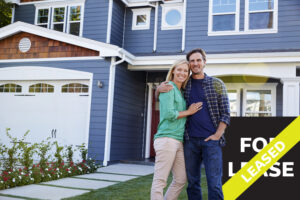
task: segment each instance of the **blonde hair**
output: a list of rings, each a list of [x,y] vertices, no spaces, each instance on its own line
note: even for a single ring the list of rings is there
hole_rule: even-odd
[[[174,77],[174,74],[173,73],[176,67],[180,65],[185,64],[188,66],[188,75],[187,79],[183,82],[182,86],[183,90],[185,88],[187,83],[189,79],[190,72],[189,63],[187,60],[183,59],[181,60],[179,60],[175,62],[174,63],[170,69],[167,75],[166,80],[167,81],[172,81]]]

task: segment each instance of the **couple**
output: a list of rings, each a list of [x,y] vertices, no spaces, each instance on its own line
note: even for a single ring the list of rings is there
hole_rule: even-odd
[[[171,170],[173,175],[173,180],[165,195],[165,200],[176,200],[188,179],[188,185],[187,192],[189,200],[202,200],[200,182],[201,174],[200,167],[202,162],[204,163],[207,180],[209,200],[220,200],[224,199],[222,189],[222,147],[225,141],[223,136],[225,129],[229,124],[230,118],[229,102],[225,86],[221,80],[206,75],[203,70],[206,63],[206,54],[204,50],[200,49],[194,49],[187,54],[186,59],[175,63],[170,70],[167,76],[168,84],[164,83],[159,86],[156,92],[161,94],[159,95],[160,107],[160,121],[157,132],[154,137],[154,148],[156,153],[154,174],[151,192],[151,200],[163,200],[163,189],[166,185],[167,179]],[[193,72],[189,79],[190,70]],[[183,145],[183,137],[185,137],[184,146]],[[184,88],[184,95],[181,94]],[[186,116],[190,116],[187,121]]]

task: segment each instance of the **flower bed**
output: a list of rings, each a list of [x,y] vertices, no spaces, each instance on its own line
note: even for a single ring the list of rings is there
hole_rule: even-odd
[[[0,143],[0,155],[3,158],[0,162],[0,169],[2,168],[2,172],[0,171],[0,190],[18,186],[49,181],[67,177],[95,172],[99,167],[92,158],[87,159],[88,152],[84,145],[75,148],[71,145],[67,146],[61,146],[55,141],[51,142],[49,138],[45,141],[38,144],[37,143],[31,144],[24,142],[27,135],[28,135],[29,131],[25,133],[21,139],[14,138],[9,133],[9,129],[7,129],[6,135],[11,139],[12,143],[9,147]],[[73,157],[74,151],[79,151],[81,156],[81,161],[77,162],[73,162]],[[38,162],[35,165],[32,157],[39,158]]]

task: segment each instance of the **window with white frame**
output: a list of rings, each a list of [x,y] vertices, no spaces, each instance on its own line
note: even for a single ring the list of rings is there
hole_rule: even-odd
[[[57,31],[66,32],[74,35],[81,36],[82,34],[83,18],[83,14],[84,4],[82,3],[67,4],[63,2],[61,3],[59,3],[51,2],[46,4],[40,5],[36,5],[36,11],[35,24],[46,28],[50,28]]]
[[[68,23],[69,21],[68,29],[68,33],[75,35],[80,35],[81,23],[81,6],[69,6],[69,16]]]
[[[64,7],[55,7],[57,8],[53,8],[52,23],[52,29],[57,31],[64,32],[65,32],[65,16],[66,8]]]
[[[277,83],[264,83],[266,84],[254,83],[249,84],[243,83],[226,83],[227,88],[228,96],[230,104],[230,108],[231,116],[259,117],[276,116],[276,89]]]
[[[150,29],[150,24],[151,12],[151,8],[142,8],[138,9],[132,9],[133,14],[132,23],[132,30],[145,30]]]
[[[181,3],[178,3],[174,4],[162,4],[162,10],[161,29],[163,30],[182,29],[183,21],[183,4]]]
[[[239,0],[210,0],[209,21],[209,32],[232,31],[238,31],[239,29]]]
[[[48,28],[49,24],[49,18],[50,14],[49,10],[51,9],[48,8],[41,8],[37,9],[37,12],[36,25],[46,28]]]
[[[278,0],[246,0],[245,13],[245,30],[272,30],[277,29],[277,8]]]

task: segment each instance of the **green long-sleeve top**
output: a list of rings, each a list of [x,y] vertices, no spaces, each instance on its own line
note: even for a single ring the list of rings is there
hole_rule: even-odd
[[[166,93],[160,93],[159,97],[160,105],[160,121],[158,126],[158,130],[154,137],[154,139],[161,137],[168,137],[173,138],[182,142],[185,128],[186,117],[178,119],[177,118],[179,114],[180,111],[182,111],[186,110],[186,103],[181,92],[177,87],[172,81],[169,81],[170,84],[173,85],[173,89]]]

